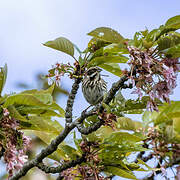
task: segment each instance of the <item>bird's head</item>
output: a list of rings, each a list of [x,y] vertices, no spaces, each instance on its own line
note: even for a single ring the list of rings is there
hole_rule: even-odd
[[[95,80],[95,78],[100,76],[100,72],[102,71],[100,68],[96,67],[92,67],[90,68],[85,72],[85,76],[88,77],[93,80],[94,78]]]

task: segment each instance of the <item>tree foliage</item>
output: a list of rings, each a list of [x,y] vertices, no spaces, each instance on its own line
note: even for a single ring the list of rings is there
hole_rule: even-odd
[[[115,175],[131,179],[137,179],[135,171],[146,171],[151,172],[150,176],[154,176],[154,172],[166,176],[166,169],[170,167],[177,167],[176,176],[179,172],[180,152],[180,101],[170,101],[169,96],[173,91],[176,86],[176,80],[179,69],[178,59],[180,56],[180,35],[177,31],[180,27],[180,16],[178,15],[167,20],[165,24],[156,29],[149,31],[148,29],[135,33],[133,39],[128,39],[124,37],[116,31],[107,27],[99,27],[87,34],[92,37],[86,48],[83,52],[74,44],[69,40],[63,37],[44,43],[45,46],[61,51],[73,57],[74,61],[74,65],[58,63],[50,69],[47,77],[51,82],[51,86],[45,90],[27,90],[19,93],[9,94],[2,94],[7,75],[7,65],[1,68],[0,75],[0,155],[3,156],[9,173],[9,179],[18,179],[26,174],[31,168],[36,167],[47,173],[59,173],[58,178],[87,179],[110,179]],[[110,90],[106,95],[100,106],[94,107],[90,110],[84,110],[76,120],[72,114],[73,105],[77,91],[87,69],[93,66],[97,66],[119,77],[119,81],[113,84]],[[59,106],[52,98],[52,94],[56,85],[58,85],[61,79],[66,73],[74,82],[67,103],[66,110]],[[29,132],[41,139],[47,146],[40,154],[36,155],[29,161],[26,152],[29,147],[29,139],[22,132]],[[139,96],[136,100],[130,99],[122,95],[121,90],[125,89],[134,89],[131,91]],[[58,163],[58,167],[52,167],[43,163],[44,158],[52,159]],[[127,116],[127,114],[142,114],[142,119],[135,121]],[[73,141],[74,145],[66,143],[64,139],[73,131]],[[158,163],[150,167],[148,160],[155,158]],[[129,69],[122,69],[120,63],[128,63]],[[64,119],[66,123],[64,128],[59,122]],[[136,156],[135,160],[129,160],[132,155]],[[75,50],[79,53],[79,57],[75,57]],[[17,168],[22,168],[21,170],[16,172]],[[77,131],[72,130],[77,127]]]

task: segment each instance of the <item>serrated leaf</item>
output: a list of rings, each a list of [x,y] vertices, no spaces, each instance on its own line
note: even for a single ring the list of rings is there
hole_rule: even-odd
[[[137,180],[137,179],[134,174],[130,171],[129,171],[115,167],[110,166],[106,166],[105,170],[103,171],[111,173],[114,175],[116,175],[124,178],[133,179]]]
[[[117,76],[121,77],[122,73],[122,71],[119,66],[118,64],[112,63],[104,63],[98,66],[109,72]]]
[[[63,37],[60,37],[52,41],[49,41],[43,44],[45,46],[61,51],[67,54],[68,54],[73,57],[74,55],[74,46],[72,42],[67,39]]]
[[[0,97],[2,92],[2,91],[6,82],[7,74],[7,64],[4,65],[6,66],[2,67],[4,68],[0,67]]]
[[[87,34],[89,35],[104,41],[114,43],[121,43],[124,39],[118,32],[110,28],[106,27],[101,27],[97,28],[89,33]]]

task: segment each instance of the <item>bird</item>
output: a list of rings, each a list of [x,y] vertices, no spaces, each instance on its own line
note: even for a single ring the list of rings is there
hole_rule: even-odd
[[[82,84],[82,91],[85,98],[87,102],[91,105],[96,105],[100,103],[103,99],[104,95],[107,91],[107,84],[101,77],[100,73],[102,70],[100,68],[96,67],[90,67],[85,73],[85,75]]]

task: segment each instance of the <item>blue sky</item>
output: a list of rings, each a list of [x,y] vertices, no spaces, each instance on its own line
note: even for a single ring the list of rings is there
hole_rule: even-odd
[[[106,26],[110,27],[121,33],[124,37],[131,38],[136,31],[143,30],[147,27],[149,29],[155,28],[164,23],[169,18],[180,13],[180,1],[178,0],[167,1],[159,0],[153,0],[149,1],[141,0],[136,1],[130,0],[81,0],[40,0],[36,1],[28,0],[20,0],[16,1],[8,0],[0,0],[0,23],[1,27],[0,34],[0,66],[4,65],[4,63],[8,63],[8,77],[4,92],[7,93],[20,90],[14,85],[18,82],[26,82],[36,88],[36,83],[33,75],[40,71],[41,71],[46,73],[51,66],[58,61],[61,62],[74,62],[70,57],[52,49],[49,49],[41,44],[45,42],[56,38],[62,36],[66,37],[76,44],[82,49],[84,50],[90,38],[86,34],[97,27]],[[180,99],[180,95],[178,95],[179,87],[176,87],[175,94],[171,97],[174,99]],[[63,84],[68,90],[72,82],[71,81],[67,80]],[[107,81],[115,81],[116,78],[114,76],[105,79]],[[80,99],[83,97],[80,92]]]
[[[180,0],[174,0],[169,1],[161,0],[136,0],[138,1],[132,0],[39,0],[35,1],[31,0],[20,0],[16,1],[8,0],[0,0],[0,66],[3,66],[6,62],[8,65],[8,77],[6,86],[4,92],[8,93],[19,90],[15,85],[18,81],[26,82],[36,88],[36,83],[34,78],[34,74],[40,71],[43,72],[47,72],[51,65],[57,62],[74,62],[71,58],[57,51],[47,48],[41,44],[45,42],[62,36],[66,37],[76,44],[82,49],[85,49],[90,38],[86,34],[97,27],[106,26],[110,27],[121,33],[124,37],[131,38],[136,31],[143,30],[147,27],[149,29],[155,28],[164,23],[170,17],[180,14]],[[180,100],[180,88],[179,77],[178,80],[178,85],[172,98],[175,100]],[[84,108],[84,104],[81,92],[79,92],[77,105],[82,109]],[[72,82],[68,80],[62,84],[68,89],[70,88]],[[110,77],[108,81],[115,81],[116,77]],[[64,103],[65,98],[61,100],[62,107]],[[78,114],[79,110],[75,110]]]

